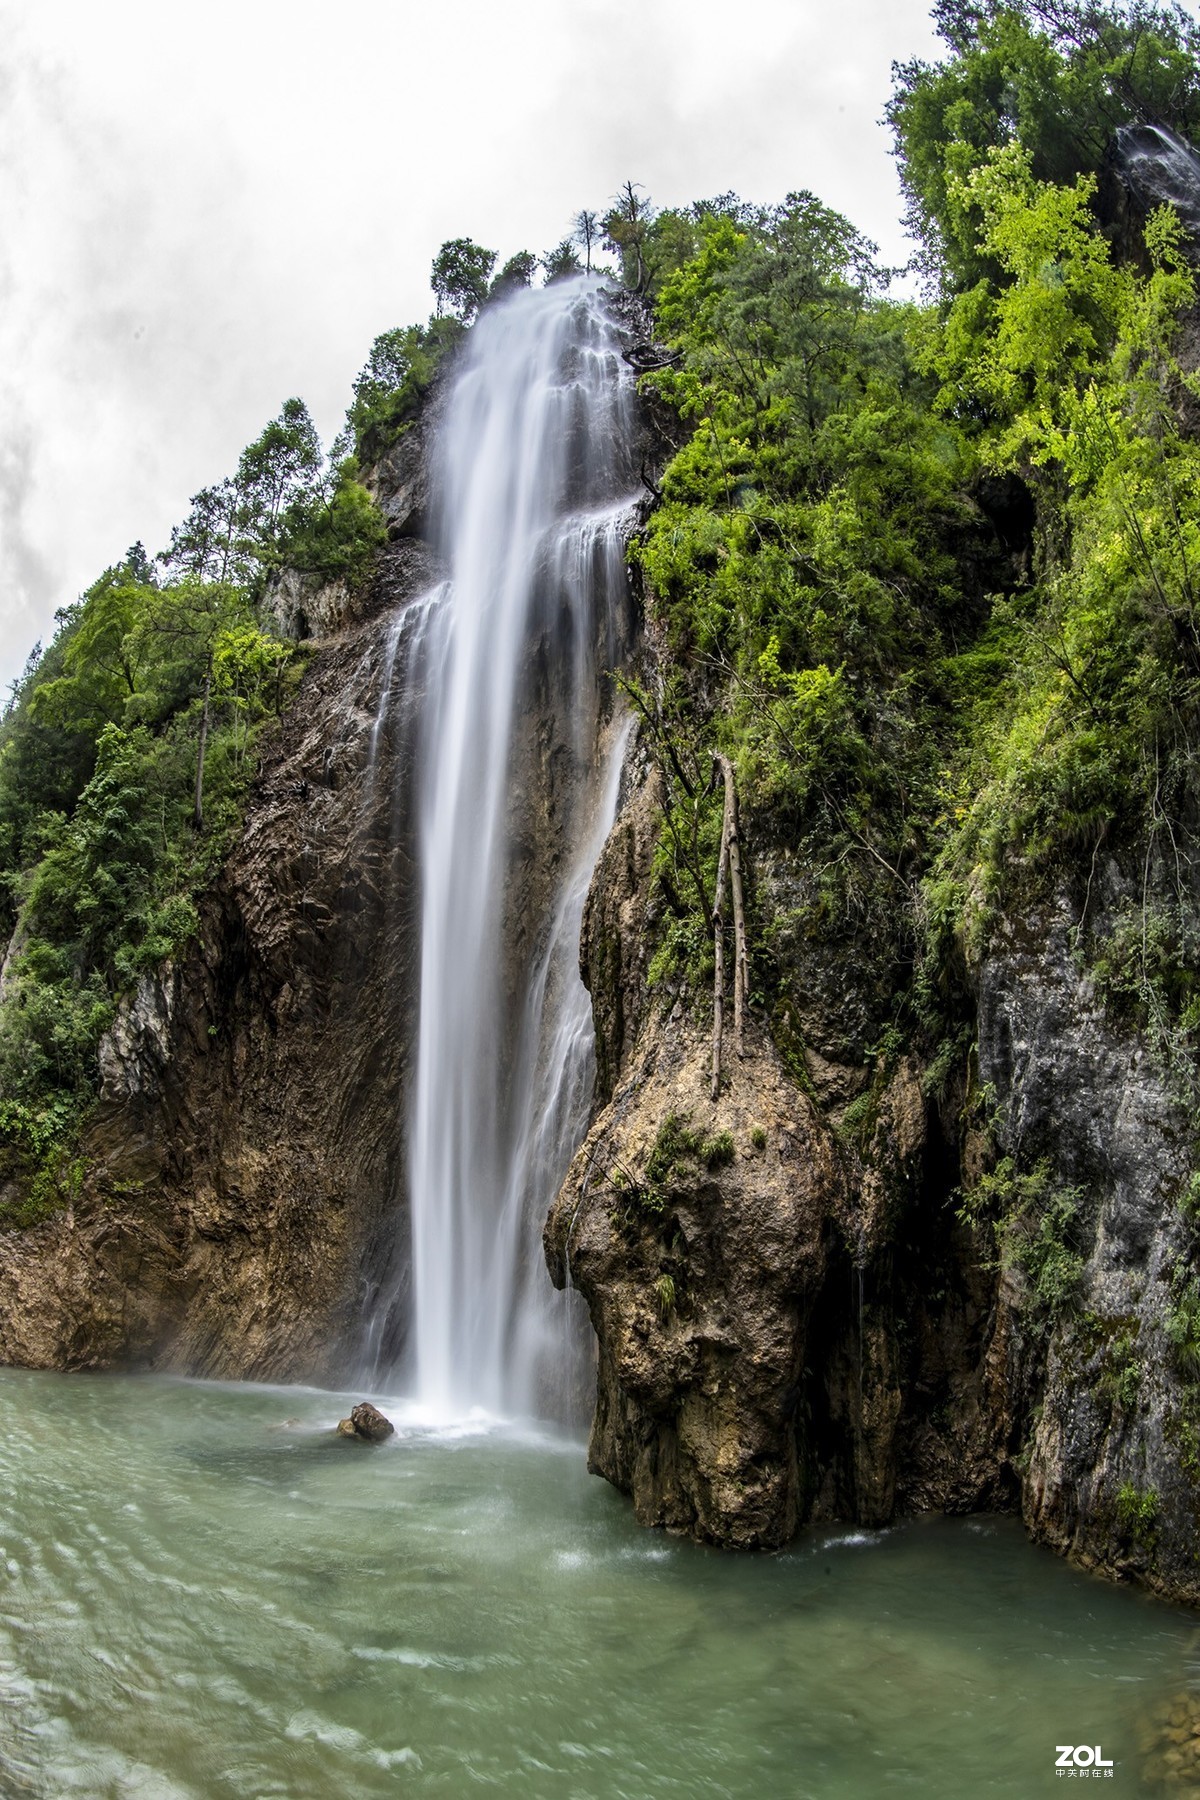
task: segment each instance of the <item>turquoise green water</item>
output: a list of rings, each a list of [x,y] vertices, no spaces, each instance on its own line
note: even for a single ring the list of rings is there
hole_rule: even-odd
[[[1076,1793],[1054,1771],[1056,1744],[1098,1744],[1116,1767],[1098,1793],[1138,1794],[1137,1722],[1188,1670],[1196,1621],[1140,1596],[1087,1579],[1027,1543],[1011,1520],[917,1521],[882,1534],[825,1529],[773,1557],[734,1557],[640,1530],[624,1500],[584,1472],[581,1447],[478,1425],[438,1432],[410,1422],[382,1448],[336,1440],[330,1430],[354,1397],[298,1389],[0,1371],[0,1795],[143,1799],[502,1794],[561,1800],[788,1796],[818,1800]]]

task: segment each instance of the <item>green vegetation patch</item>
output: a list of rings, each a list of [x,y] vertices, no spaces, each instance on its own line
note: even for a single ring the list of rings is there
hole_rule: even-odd
[[[987,1224],[995,1233],[999,1267],[1023,1273],[1032,1302],[1046,1323],[1051,1322],[1071,1307],[1078,1296],[1084,1270],[1082,1197],[1079,1189],[1057,1185],[1048,1159],[1042,1159],[1030,1170],[1019,1172],[1012,1157],[1006,1157],[980,1179],[965,1197],[959,1217],[976,1228]]]
[[[1124,1482],[1117,1493],[1115,1507],[1116,1521],[1119,1531],[1139,1549],[1149,1553],[1157,1545],[1160,1504],[1158,1493],[1154,1488],[1140,1489],[1132,1482]]]
[[[902,65],[888,116],[929,289],[925,303],[897,302],[868,242],[809,192],[763,208],[729,195],[660,214],[630,189],[609,222],[627,283],[650,296],[670,359],[642,381],[658,412],[677,420],[677,449],[661,480],[661,500],[631,552],[661,646],[655,684],[633,691],[667,790],[655,874],[659,895],[651,983],[703,1005],[713,982],[712,911],[720,812],[708,778],[715,751],[734,761],[747,855],[754,1000],[770,1021],[792,1020],[821,969],[842,968],[866,1014],[857,1053],[890,1028],[930,1067],[929,1091],[945,1092],[972,1041],[969,963],[985,949],[997,920],[1068,889],[1079,901],[1078,949],[1109,1008],[1147,1036],[1188,1101],[1196,1100],[1200,981],[1194,745],[1200,721],[1200,385],[1182,329],[1198,298],[1177,215],[1164,206],[1140,223],[1111,205],[1109,151],[1115,126],[1155,117],[1194,139],[1200,131],[1200,32],[1179,8],[1010,4],[937,7],[943,59]],[[1071,1263],[1030,1247],[1043,1291],[1072,1286]],[[1115,866],[1128,900],[1106,910],[1097,891]]]
[[[659,1216],[666,1212],[673,1186],[696,1178],[697,1166],[711,1171],[728,1165],[735,1159],[736,1149],[732,1134],[727,1131],[705,1134],[693,1129],[687,1119],[671,1111],[662,1119],[640,1179],[620,1167],[614,1168],[609,1177],[612,1186],[641,1212]]]

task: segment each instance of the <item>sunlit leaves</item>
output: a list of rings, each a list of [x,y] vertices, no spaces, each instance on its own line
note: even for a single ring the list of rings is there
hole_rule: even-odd
[[[1034,177],[1070,190],[1078,177],[1101,169],[1118,125],[1152,118],[1194,138],[1200,128],[1199,38],[1194,20],[1181,8],[1132,0],[1132,4],[1057,0],[1053,7],[1024,0],[980,0],[970,5],[941,5],[935,15],[952,54],[939,64],[915,61],[900,66],[888,116],[893,126],[911,233],[922,243],[924,266],[951,292],[962,292],[999,274],[983,232],[980,196],[970,183],[972,172],[994,151],[1019,140],[1029,155]]]

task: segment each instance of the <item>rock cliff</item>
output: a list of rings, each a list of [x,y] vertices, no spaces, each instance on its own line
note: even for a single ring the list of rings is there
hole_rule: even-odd
[[[413,721],[377,726],[381,692],[405,680],[405,607],[438,576],[432,552],[420,538],[398,534],[386,550],[369,591],[356,595],[291,576],[274,590],[273,602],[285,628],[317,639],[299,698],[266,748],[239,842],[204,903],[200,931],[181,962],[142,979],[101,1046],[102,1093],[83,1146],[86,1175],[71,1207],[37,1227],[0,1238],[0,1360],[46,1367],[154,1366],[213,1376],[319,1376],[338,1367],[362,1309],[367,1272],[380,1264],[372,1240],[397,1203],[403,1149],[400,1102],[409,1043],[413,890],[405,817]],[[410,496],[423,477],[419,446],[404,479]]]
[[[967,969],[978,1035],[971,1071],[941,1089],[912,1056],[863,1055],[873,976],[870,958],[832,945],[824,955],[778,928],[805,877],[768,847],[758,861],[760,923],[802,996],[785,1029],[751,1031],[744,1059],[729,1059],[719,1101],[709,1099],[709,1036],[692,999],[657,995],[646,986],[646,948],[661,904],[651,875],[660,777],[635,749],[629,797],[597,868],[585,920],[580,966],[592,992],[603,1105],[546,1225],[551,1276],[586,1296],[600,1350],[589,1466],[631,1495],[639,1518],[726,1545],[779,1545],[804,1521],[847,1517],[878,1526],[904,1510],[1020,1508],[1031,1534],[1084,1564],[1192,1601],[1200,1596],[1194,1548],[1198,1482],[1194,1294],[1185,1259],[1196,1230],[1180,1207],[1192,1162],[1192,1133],[1160,1056],[1102,1003],[1078,949],[1081,905],[1065,894],[995,923]],[[985,1167],[1007,1168],[1015,1152],[1039,1177],[983,1211],[970,1205]]]
[[[1200,1293],[1188,1270],[1196,1236],[1193,1127],[1161,1055],[1100,994],[1079,950],[1088,902],[1066,891],[996,917],[962,968],[975,1043],[969,1066],[940,1072],[878,1037],[893,974],[886,931],[832,942],[813,929],[813,875],[781,832],[749,836],[756,955],[767,954],[786,1005],[759,1009],[713,1103],[703,996],[650,984],[649,961],[664,902],[653,873],[663,797],[661,776],[636,736],[628,756],[623,807],[594,872],[579,951],[596,1033],[596,1114],[545,1226],[550,1277],[586,1297],[599,1351],[589,1466],[631,1495],[639,1519],[724,1545],[775,1547],[809,1519],[884,1524],[903,1510],[1021,1508],[1031,1534],[1089,1566],[1200,1601],[1194,1538],[1200,1471]],[[46,1368],[149,1366],[218,1376],[335,1378],[379,1286],[397,1296],[383,1328],[388,1356],[404,1344],[403,1098],[411,1045],[415,898],[409,815],[416,715],[393,708],[381,727],[381,696],[421,685],[405,613],[439,574],[424,533],[431,513],[428,420],[405,436],[372,478],[393,536],[365,593],[285,577],[270,595],[280,627],[314,646],[300,697],[266,751],[239,842],[205,902],[200,933],[182,960],[140,981],[101,1047],[102,1095],[85,1143],[87,1171],[70,1208],[37,1227],[0,1237],[0,1360]],[[518,787],[510,907],[516,949],[559,859],[552,699],[532,656],[520,755],[537,780]],[[1115,906],[1122,882],[1115,867],[1097,881]]]
[[[1162,1061],[1141,1036],[1113,1021],[1074,947],[1080,923],[1078,907],[1061,894],[1056,903],[999,924],[979,969],[979,1073],[993,1091],[999,1147],[1045,1169],[1072,1202],[1059,1247],[1071,1291],[1049,1315],[1026,1279],[1005,1297],[1027,1365],[1010,1370],[1010,1387],[1021,1395],[1024,1429],[1020,1461],[1023,1514],[1032,1535],[1111,1575],[1134,1576],[1177,1597],[1200,1598],[1195,1538],[1200,1479],[1189,1265],[1195,1231],[1182,1204],[1194,1155],[1193,1129]]]
[[[639,1517],[721,1543],[776,1546],[812,1517],[886,1523],[899,1506],[965,1508],[1006,1503],[1016,1486],[1007,1455],[1010,1419],[993,1343],[994,1285],[975,1265],[970,1233],[956,1219],[947,1149],[911,1058],[902,1059],[874,1084],[865,1137],[844,1127],[848,1103],[871,1086],[871,1070],[835,1060],[837,1030],[804,1062],[789,1067],[767,1031],[752,1029],[743,1058],[728,1058],[719,1100],[710,1101],[710,1039],[685,997],[665,1003],[646,989],[646,946],[657,907],[651,874],[658,777],[633,757],[636,783],[598,865],[585,919],[581,966],[593,995],[603,1107],[548,1220],[545,1246],[553,1279],[574,1284],[587,1298],[599,1346],[598,1394],[589,1463],[632,1496]]]

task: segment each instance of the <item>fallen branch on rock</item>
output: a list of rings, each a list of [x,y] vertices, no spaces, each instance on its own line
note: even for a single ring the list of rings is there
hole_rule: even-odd
[[[738,825],[736,790],[732,765],[726,756],[719,754],[713,758],[712,786],[721,776],[724,786],[724,802],[716,887],[712,909],[715,960],[711,1098],[715,1101],[719,1095],[724,1017],[724,936],[726,887],[731,888],[734,931],[734,1034],[735,1052],[740,1059],[744,1053],[744,1014],[748,991],[748,956],[746,936],[740,837]]]

